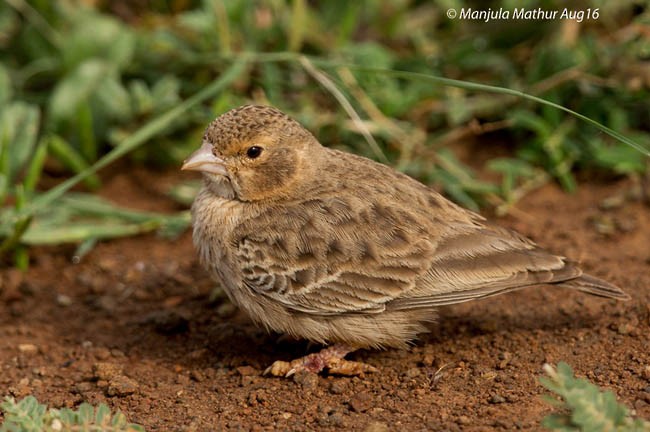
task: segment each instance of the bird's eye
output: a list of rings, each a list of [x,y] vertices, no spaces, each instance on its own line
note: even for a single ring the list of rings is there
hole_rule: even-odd
[[[256,146],[252,146],[247,149],[247,150],[246,154],[248,158],[253,159],[254,159],[260,156],[262,152],[262,147]]]

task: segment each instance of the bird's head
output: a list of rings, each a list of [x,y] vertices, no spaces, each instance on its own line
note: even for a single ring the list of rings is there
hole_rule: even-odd
[[[186,160],[181,169],[199,171],[203,173],[208,189],[213,193],[224,198],[251,201],[280,198],[290,195],[292,187],[298,180],[307,176],[308,158],[315,157],[322,147],[313,136],[297,122],[275,108],[264,106],[247,105],[229,111],[214,120],[206,129],[201,147]]]

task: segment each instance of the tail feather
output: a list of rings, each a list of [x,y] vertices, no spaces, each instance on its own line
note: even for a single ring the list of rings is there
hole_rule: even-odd
[[[559,286],[574,289],[593,295],[608,298],[613,298],[619,300],[629,300],[632,298],[618,287],[603,280],[587,274],[582,274],[580,277],[556,284]]]

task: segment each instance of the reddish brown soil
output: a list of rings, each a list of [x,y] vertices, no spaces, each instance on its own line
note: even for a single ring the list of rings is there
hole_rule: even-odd
[[[381,372],[360,378],[301,375],[294,379],[262,378],[261,371],[275,359],[290,359],[314,349],[303,342],[283,341],[256,328],[223,299],[208,300],[214,285],[197,263],[189,233],[174,241],[145,236],[100,244],[77,265],[70,262],[74,247],[37,249],[29,273],[23,275],[11,269],[0,270],[0,395],[33,396],[53,407],[104,402],[127,413],[128,418],[152,431],[261,430],[438,430],[443,431],[540,430],[540,420],[552,410],[539,396],[546,391],[537,383],[544,362],[568,361],[579,374],[612,391],[638,415],[650,419],[650,208],[633,200],[606,211],[597,206],[604,199],[632,187],[628,180],[599,184],[582,184],[574,196],[567,195],[551,184],[529,195],[518,206],[518,217],[503,218],[500,223],[521,231],[547,248],[582,261],[586,270],[622,286],[633,298],[631,302],[616,303],[552,287],[535,288],[440,310],[440,321],[408,351],[362,351],[351,356],[380,368]],[[173,209],[161,192],[178,174],[156,175],[139,172],[111,177],[102,193],[120,203],[147,209]]]

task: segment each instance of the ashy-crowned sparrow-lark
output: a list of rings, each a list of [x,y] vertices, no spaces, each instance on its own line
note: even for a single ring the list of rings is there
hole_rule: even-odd
[[[323,147],[310,132],[279,110],[263,106],[243,106],[221,115],[207,127],[201,148],[188,158],[181,169],[203,172],[204,184],[193,204],[193,238],[202,262],[221,285],[231,300],[255,321],[268,329],[332,346],[291,362],[277,361],[266,370],[273,375],[290,375],[301,369],[316,372],[327,369],[332,373],[355,374],[375,370],[366,364],[344,360],[346,354],[358,348],[403,347],[425,329],[423,324],[433,319],[436,307],[482,298],[540,284],[552,284],[608,298],[627,299],[627,295],[616,286],[584,273],[574,262],[545,251],[530,240],[510,230],[487,224],[484,218],[453,203],[411,177],[363,157]]]

